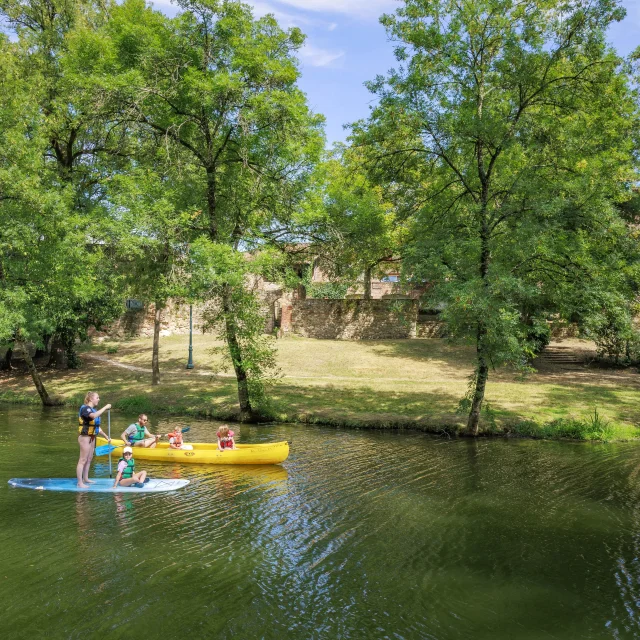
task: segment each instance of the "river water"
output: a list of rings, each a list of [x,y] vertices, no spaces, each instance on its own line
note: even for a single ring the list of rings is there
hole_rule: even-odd
[[[78,454],[73,411],[0,407],[0,637],[5,638],[256,638],[533,639],[640,638],[640,445],[538,442],[523,440],[443,440],[420,434],[337,430],[296,425],[240,427],[240,443],[292,439],[291,456],[282,466],[238,467],[138,464],[153,476],[190,478],[191,484],[176,493],[132,495],[54,493],[11,488],[5,482],[12,477],[73,477]],[[175,424],[190,424],[189,441],[212,440],[218,423],[167,420],[158,424],[164,434]],[[95,476],[108,477],[108,466],[103,458],[94,467]],[[115,435],[126,425],[126,417],[112,416]]]

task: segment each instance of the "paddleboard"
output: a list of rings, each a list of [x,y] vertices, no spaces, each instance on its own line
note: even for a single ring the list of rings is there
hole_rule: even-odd
[[[13,478],[7,482],[11,487],[39,490],[79,492],[84,493],[90,492],[109,493],[144,493],[174,491],[189,484],[189,480],[181,479],[151,479],[142,486],[118,487],[113,489],[114,480],[106,478],[95,479],[93,484],[86,488],[78,488],[76,478]]]

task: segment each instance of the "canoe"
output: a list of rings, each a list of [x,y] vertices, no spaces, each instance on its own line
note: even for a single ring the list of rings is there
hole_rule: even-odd
[[[289,454],[289,445],[287,441],[259,444],[236,444],[237,449],[231,450],[219,451],[216,443],[187,443],[194,448],[190,450],[171,449],[167,442],[159,442],[155,448],[134,447],[134,460],[139,461],[172,462],[196,464],[243,465],[280,464],[286,460]],[[125,445],[122,440],[112,439],[112,444],[118,447]],[[111,455],[115,457],[121,457],[121,448],[116,448]],[[107,444],[106,440],[97,437],[97,446]]]
[[[179,479],[151,479],[142,486],[134,486],[113,488],[114,480],[107,478],[98,478],[87,488],[78,488],[76,478],[13,478],[8,481],[9,486],[37,490],[64,491],[85,493],[89,492],[108,493],[151,493],[177,490],[189,484],[189,480]]]

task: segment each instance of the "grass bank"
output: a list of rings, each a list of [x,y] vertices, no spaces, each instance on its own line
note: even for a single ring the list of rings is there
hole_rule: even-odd
[[[472,348],[448,345],[444,340],[324,341],[291,337],[276,342],[281,378],[271,391],[273,420],[365,428],[409,428],[454,435],[464,427],[465,417],[456,412],[459,401],[465,395],[474,357]],[[509,370],[493,371],[487,387],[487,407],[481,423],[484,434],[510,434],[530,437],[617,440],[640,437],[640,377],[635,371],[592,368],[581,363],[593,352],[590,343],[575,340],[562,342],[562,348],[576,354],[576,362],[567,364],[541,359],[538,372],[523,379]],[[219,344],[209,336],[194,336],[194,370],[186,371],[187,336],[172,336],[161,339],[161,386],[150,386],[151,339],[142,338],[123,341],[106,341],[83,350],[84,367],[76,371],[44,371],[44,378],[49,390],[71,405],[79,404],[88,389],[99,389],[102,399],[111,403],[124,422],[140,412],[232,419],[237,410],[236,379],[220,369],[221,363],[210,351]],[[0,402],[38,402],[29,377],[20,372],[0,378]]]

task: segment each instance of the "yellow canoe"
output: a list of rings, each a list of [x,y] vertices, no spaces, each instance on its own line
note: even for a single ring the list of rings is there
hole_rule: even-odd
[[[236,444],[236,450],[219,451],[216,443],[187,443],[194,448],[190,450],[183,450],[171,449],[167,442],[159,442],[155,448],[133,447],[134,459],[162,462],[172,462],[198,464],[242,465],[279,464],[285,461],[289,454],[289,445],[287,441],[262,444]],[[112,439],[111,444],[118,447],[111,455],[121,457],[123,440]],[[97,446],[108,444],[106,440],[97,437]]]

